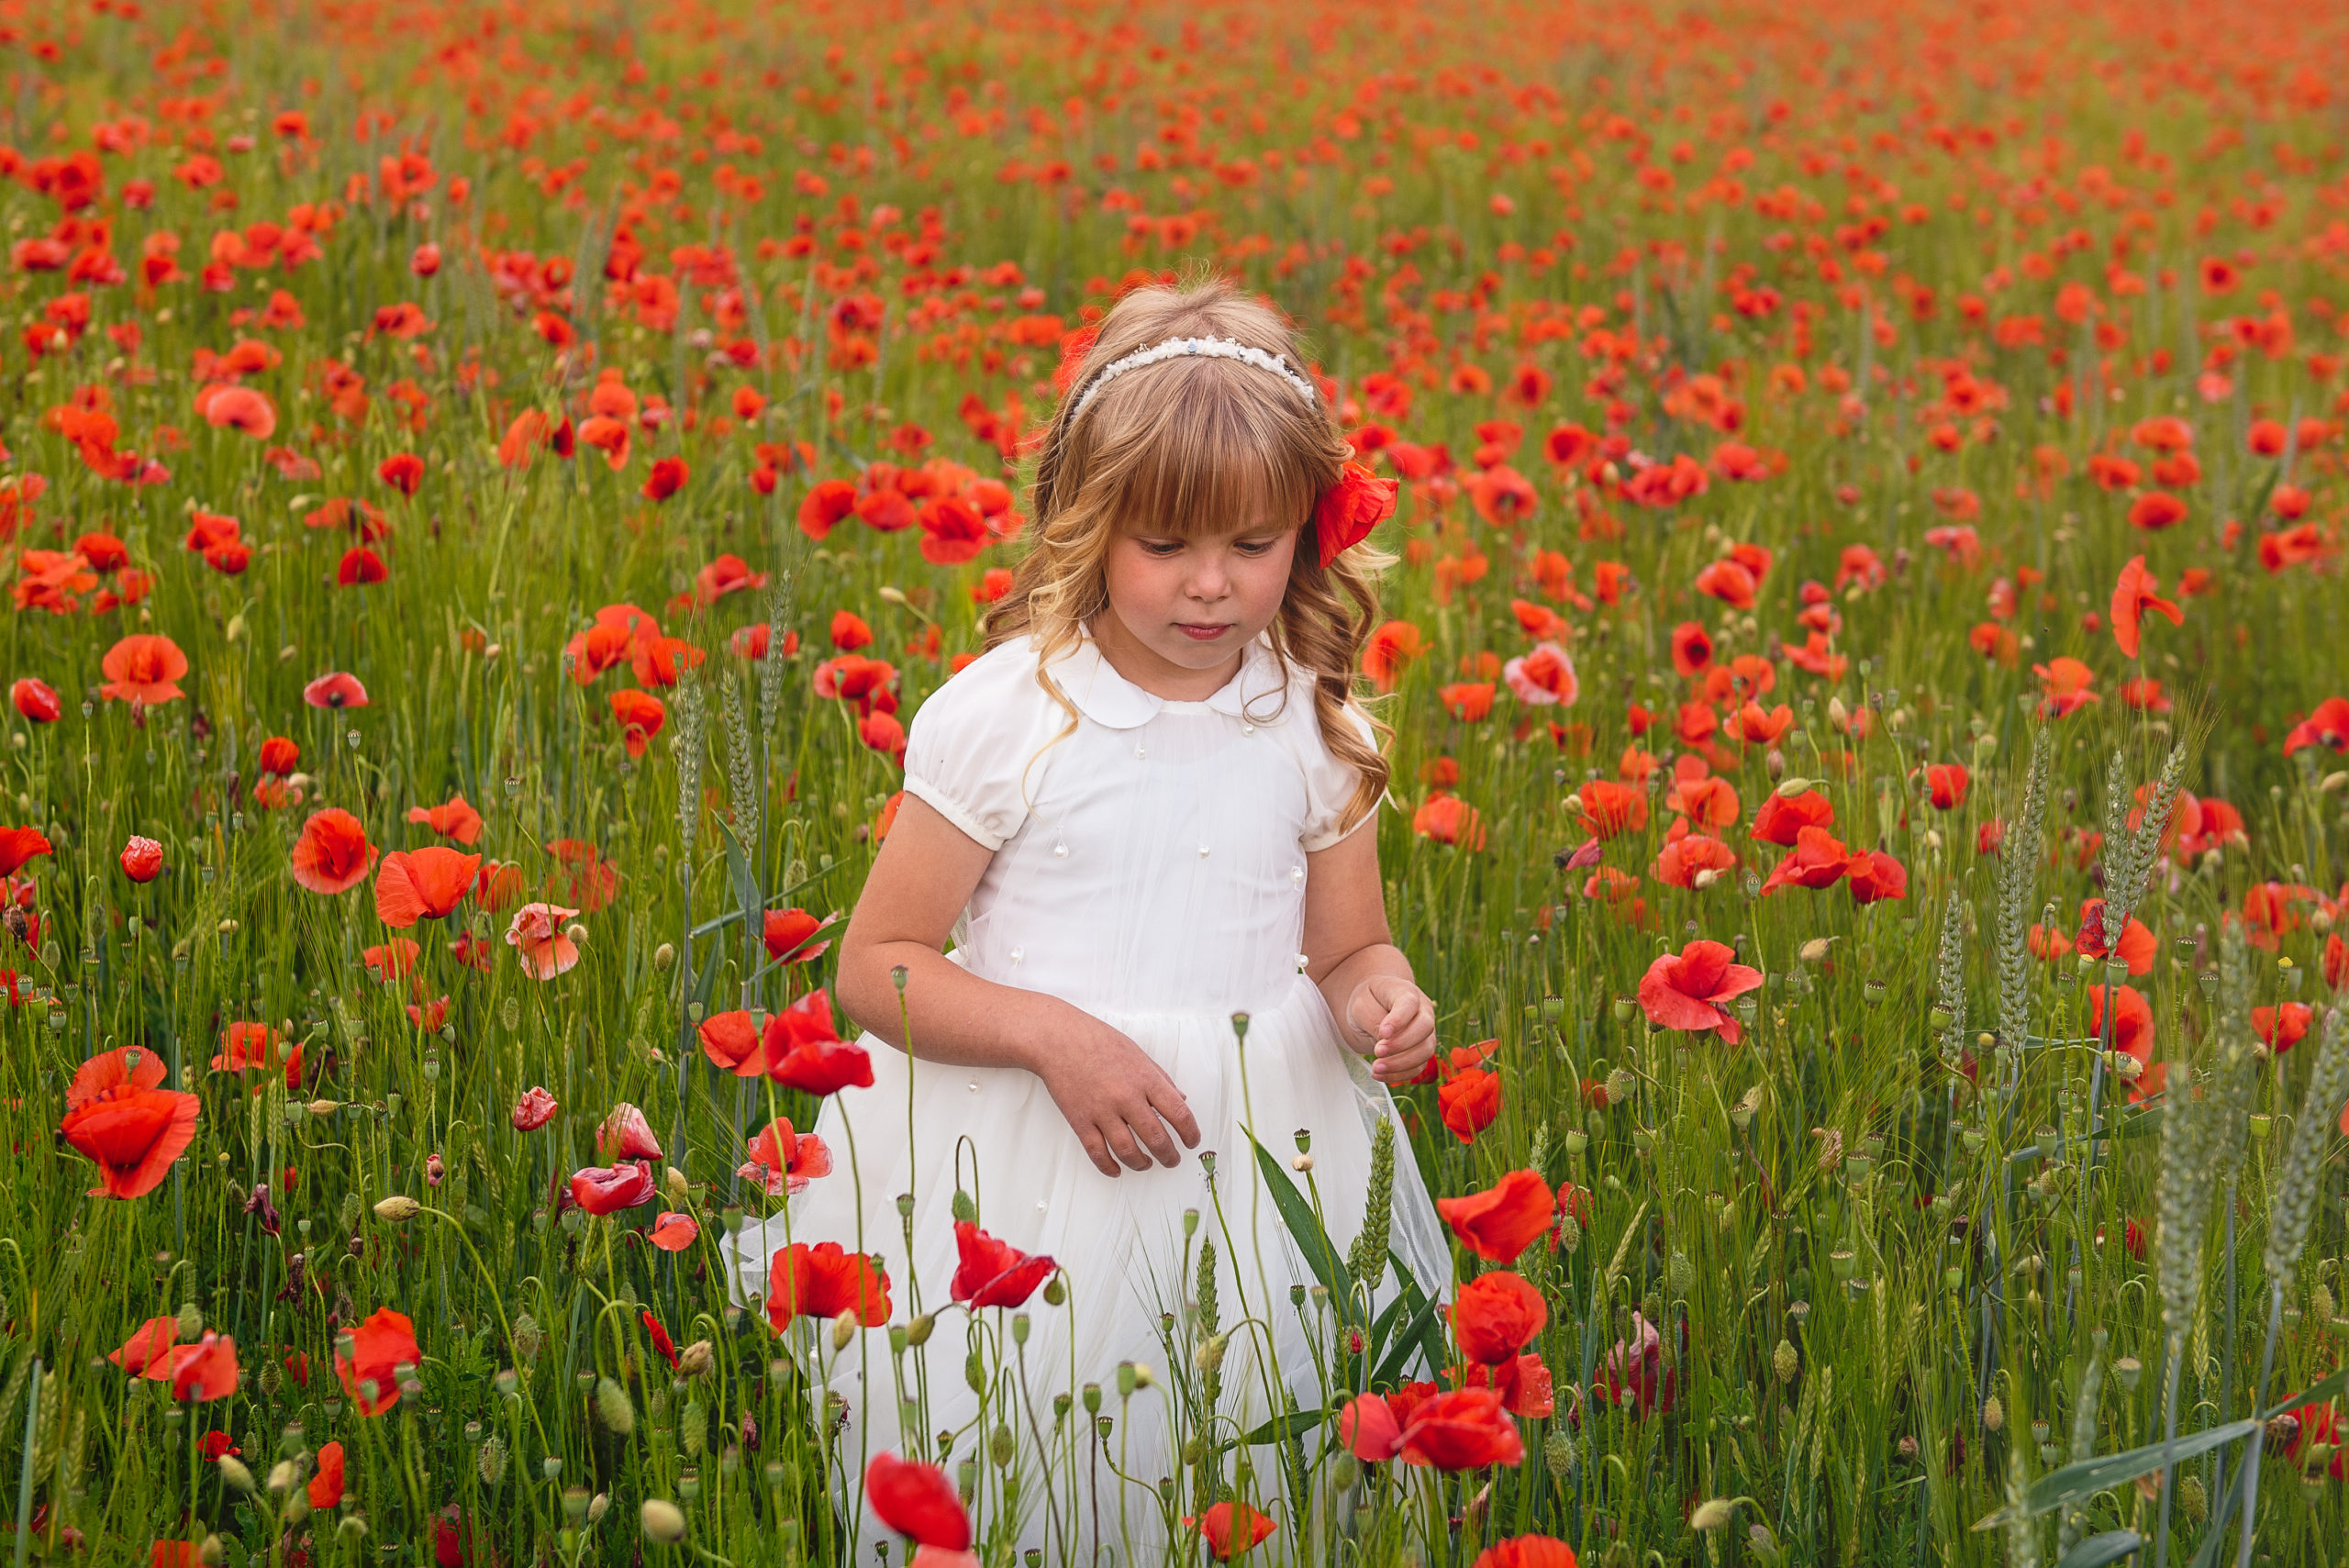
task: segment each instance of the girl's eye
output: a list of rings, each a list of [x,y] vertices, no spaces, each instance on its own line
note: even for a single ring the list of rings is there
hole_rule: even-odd
[[[1156,558],[1167,558],[1180,552],[1183,547],[1181,541],[1168,540],[1142,540],[1141,545],[1146,552]]]
[[[1260,556],[1273,548],[1274,541],[1267,539],[1244,539],[1236,542],[1235,548],[1246,554],[1252,556]]]

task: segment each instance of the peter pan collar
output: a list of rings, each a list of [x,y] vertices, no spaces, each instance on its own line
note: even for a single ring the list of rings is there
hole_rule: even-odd
[[[1055,683],[1084,716],[1108,728],[1136,728],[1157,716],[1168,702],[1124,679],[1101,654],[1088,634],[1053,663],[1051,673]],[[1232,679],[1203,701],[1208,708],[1258,726],[1280,722],[1288,713],[1281,695],[1286,684],[1282,665],[1272,651],[1269,632],[1262,634],[1244,651],[1241,667]]]

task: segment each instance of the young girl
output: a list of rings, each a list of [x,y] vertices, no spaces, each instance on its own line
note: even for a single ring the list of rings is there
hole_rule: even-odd
[[[829,1388],[848,1407],[841,1479],[853,1492],[863,1455],[888,1450],[953,1467],[975,1460],[982,1538],[1043,1549],[1046,1561],[1155,1561],[1162,1478],[1197,1473],[1172,1438],[1207,1427],[1205,1411],[1173,1412],[1168,1380],[1223,1355],[1211,1441],[1256,1428],[1292,1394],[1302,1411],[1329,1403],[1330,1316],[1292,1291],[1317,1282],[1262,1183],[1250,1135],[1297,1174],[1341,1252],[1364,1227],[1376,1126],[1395,1117],[1386,1086],[1418,1077],[1435,1051],[1433,1009],[1388,936],[1373,823],[1389,773],[1351,677],[1376,611],[1365,535],[1392,495],[1356,467],[1285,325],[1269,307],[1216,285],[1135,290],[1108,313],[1048,435],[1035,479],[1035,544],[986,619],[986,651],[921,705],[908,730],[904,798],[841,945],[838,999],[867,1033],[875,1084],[829,1099],[815,1130],[843,1167],[727,1242],[742,1295],[768,1293],[771,1257],[789,1242],[833,1241],[885,1261],[897,1324],[932,1314],[919,1373],[876,1329],[830,1359]],[[1063,1290],[1028,1298],[1022,1344],[994,1310],[949,1308],[940,1287],[958,1269],[957,1198],[987,1238],[1057,1262]],[[1449,1251],[1400,1131],[1395,1139],[1391,1245],[1431,1296],[1449,1285]],[[1279,1450],[1237,1447],[1215,1467],[1260,1507],[1279,1494]],[[1199,1251],[1211,1241],[1220,1343],[1198,1354]],[[1063,1418],[1052,1400],[1098,1384],[1112,1434],[1099,1444],[1086,1407]],[[1160,1369],[1130,1399],[1120,1363]]]

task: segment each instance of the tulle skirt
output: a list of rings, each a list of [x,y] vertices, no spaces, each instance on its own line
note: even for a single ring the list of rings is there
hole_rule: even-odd
[[[844,1496],[859,1496],[865,1458],[877,1451],[921,1452],[967,1472],[982,1542],[1007,1529],[1051,1561],[1091,1561],[1097,1541],[1120,1563],[1156,1562],[1166,1540],[1161,1496],[1193,1497],[1179,1441],[1208,1433],[1209,1444],[1254,1432],[1281,1407],[1312,1412],[1329,1404],[1336,1318],[1312,1289],[1318,1279],[1261,1173],[1250,1130],[1321,1223],[1341,1260],[1363,1229],[1377,1125],[1396,1120],[1390,1097],[1341,1040],[1319,990],[1301,975],[1277,1006],[1252,1015],[1243,1044],[1227,1014],[1102,1012],[1174,1079],[1200,1125],[1201,1145],[1177,1167],[1101,1175],[1037,1076],[1020,1070],[953,1068],[912,1060],[869,1034],[875,1084],[832,1096],[815,1126],[836,1166],[763,1223],[750,1223],[724,1243],[738,1300],[767,1294],[771,1256],[792,1242],[834,1241],[885,1263],[894,1325],[930,1316],[927,1343],[898,1357],[885,1328],[834,1340],[831,1324],[795,1324],[792,1343],[845,1412],[835,1470]],[[986,1234],[1024,1252],[1048,1254],[1065,1271],[1059,1306],[1040,1291],[1018,1309],[952,1305],[957,1194]],[[1399,1124],[1395,1125],[1390,1247],[1429,1297],[1447,1292],[1451,1254]],[[1281,1449],[1240,1443],[1221,1458],[1223,1485],[1245,1463],[1258,1507],[1283,1492]],[[857,1561],[886,1532],[861,1512]],[[1390,1267],[1373,1305],[1382,1308],[1401,1286]],[[1199,1316],[1211,1307],[1218,1333],[1203,1337]]]

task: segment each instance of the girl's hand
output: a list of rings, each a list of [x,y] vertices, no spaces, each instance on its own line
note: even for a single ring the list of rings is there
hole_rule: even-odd
[[[1189,1149],[1200,1141],[1197,1125],[1179,1087],[1130,1038],[1074,1006],[1067,1009],[1072,1028],[1056,1031],[1031,1064],[1098,1170],[1111,1178],[1120,1173],[1120,1163],[1136,1171],[1150,1170],[1153,1161],[1171,1168],[1183,1161],[1169,1129]]]
[[[1345,1021],[1351,1033],[1367,1038],[1355,1049],[1374,1058],[1372,1075],[1379,1083],[1389,1085],[1409,1082],[1424,1071],[1436,1051],[1433,1006],[1428,995],[1408,979],[1379,973],[1360,983],[1349,999]]]

